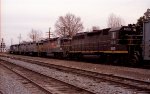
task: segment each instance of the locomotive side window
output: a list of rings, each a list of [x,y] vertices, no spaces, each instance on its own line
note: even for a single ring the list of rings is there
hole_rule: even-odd
[[[111,39],[116,39],[116,32],[111,32]]]
[[[116,37],[116,32],[111,32],[111,44],[116,44],[116,39],[115,41]]]

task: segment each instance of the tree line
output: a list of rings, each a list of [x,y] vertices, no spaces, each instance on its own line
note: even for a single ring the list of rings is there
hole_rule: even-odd
[[[59,16],[55,24],[55,32],[54,30],[55,36],[64,37],[62,36],[66,37],[65,36],[71,37],[75,35],[76,33],[81,32],[83,31],[84,27],[80,17],[73,15],[75,14],[67,13],[67,14],[63,16]],[[117,16],[116,15],[112,13],[113,14],[111,14],[108,16],[107,25],[108,28],[112,28],[119,27],[123,25],[125,25],[125,21],[121,17]],[[29,38],[33,41],[39,41],[42,37],[42,32],[38,30],[32,29],[30,33],[28,34]],[[140,17],[137,22],[136,25],[142,25],[142,21],[143,23],[144,19],[148,19],[150,16],[150,9],[147,9],[147,12],[143,14],[145,15],[141,17]],[[97,26],[93,26],[91,31],[95,29],[99,29],[101,28]]]

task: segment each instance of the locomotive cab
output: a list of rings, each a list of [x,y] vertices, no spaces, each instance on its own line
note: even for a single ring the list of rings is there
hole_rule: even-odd
[[[127,46],[128,42],[127,36],[126,35],[132,32],[131,29],[132,28],[128,28],[127,26],[121,26],[123,27],[119,27],[110,29],[109,33],[110,31],[110,38],[111,36],[110,41],[110,47],[111,45],[110,50],[114,51],[114,53],[118,53],[121,54],[119,53],[125,54],[129,53],[128,52]]]
[[[15,45],[11,45],[10,48],[9,53],[14,54],[18,54],[18,46],[20,45],[17,44]]]
[[[63,37],[61,38],[60,38],[58,42],[60,46],[60,48],[59,48],[61,52],[61,57],[67,57],[67,55],[68,55],[71,48],[71,42],[72,38],[68,37]]]
[[[142,59],[142,46],[141,48],[142,38],[143,36],[139,34],[137,29],[136,29],[135,25],[129,25],[123,29],[125,30],[121,32],[120,33],[120,39],[121,37],[120,44],[121,44],[125,45],[127,49],[128,53],[128,63],[130,63],[132,65],[136,65],[140,64],[140,63]]]
[[[141,58],[140,59],[142,52],[141,45],[142,41],[142,37],[141,35],[137,35],[136,32],[136,28],[135,30],[134,25],[128,25],[130,26],[125,26],[114,28],[113,27],[110,31],[111,39],[111,49],[115,54],[116,56],[118,53],[119,57],[124,58],[128,59],[127,60],[125,63],[133,64],[134,65],[140,62]],[[121,62],[125,61],[126,60],[121,60]]]

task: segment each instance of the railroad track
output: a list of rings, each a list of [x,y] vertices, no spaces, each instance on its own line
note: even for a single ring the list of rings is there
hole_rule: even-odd
[[[2,94],[1,90],[0,93],[1,94]]]
[[[117,76],[106,74],[99,73],[88,71],[83,70],[79,69],[69,68],[71,67],[58,66],[60,65],[47,64],[39,61],[31,60],[24,59],[20,58],[16,58],[14,59],[18,59],[28,62],[42,66],[47,67],[52,69],[56,69],[60,71],[62,71],[66,73],[79,74],[77,75],[83,76],[99,81],[99,80],[102,81],[106,81],[111,83],[112,84],[117,84],[127,88],[133,89],[137,89],[135,90],[143,92],[147,93],[150,93],[150,82],[149,82],[138,80],[127,78]]]
[[[12,71],[22,77],[27,80],[31,83],[37,86],[40,90],[44,92],[44,94],[95,94],[82,88],[77,87],[67,83],[61,81],[53,78],[51,78],[47,76],[33,71],[22,67],[11,63],[5,62],[1,62],[0,64],[4,66],[6,68]]]
[[[4,65],[2,64],[6,62],[1,61],[0,63],[0,67],[3,71],[5,74],[6,75],[8,74],[9,76],[6,76],[6,78],[4,76],[5,80],[7,78],[7,81],[9,78],[9,77],[13,78],[10,80],[11,82],[8,81],[8,82],[6,83],[10,83],[10,84],[5,85],[3,83],[2,86],[3,84],[5,88],[4,88],[4,92],[3,90],[1,92],[0,90],[0,94],[4,94],[2,93],[3,91],[4,93],[5,94],[11,94],[9,93],[15,94],[13,93],[17,92],[17,94],[19,94],[20,91],[20,93],[23,92],[29,94],[29,93],[36,94],[49,94],[49,92],[42,87],[40,86],[36,83],[35,83],[31,80],[22,75],[17,72],[16,72],[11,68]],[[16,87],[21,87],[19,88],[14,88]],[[21,89],[21,91],[17,90],[20,89]],[[5,89],[6,88],[10,88],[9,89]],[[17,83],[15,82],[18,81]],[[20,83],[19,85],[17,84]],[[9,85],[11,84],[12,84],[13,85]]]
[[[150,92],[150,82],[143,81],[134,79],[128,78],[117,76],[106,74],[93,72],[79,69],[72,68],[58,65],[48,64],[44,64],[43,62],[37,61],[36,62],[32,60],[21,59],[28,62],[33,62],[31,63],[38,64],[44,66],[56,69],[67,72],[71,72],[73,73],[80,74],[90,77],[94,77],[98,79],[101,79],[116,83],[131,87],[131,88],[135,88],[141,90],[147,91]]]

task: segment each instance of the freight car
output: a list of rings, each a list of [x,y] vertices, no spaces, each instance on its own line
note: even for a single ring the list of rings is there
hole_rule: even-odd
[[[92,32],[88,32],[78,33],[74,36],[71,38],[67,36],[58,38],[54,38],[38,41],[40,42],[32,42],[21,44],[11,45],[10,49],[10,53],[22,54],[31,55],[45,56],[52,55],[56,57],[78,58],[80,58],[85,55],[96,55],[100,57],[100,60],[112,62],[129,63],[135,65],[139,64],[143,60],[150,60],[150,46],[149,48],[150,42],[149,36],[150,34],[150,21],[144,23],[144,27],[143,31],[140,31],[137,26],[133,25],[123,26],[115,28],[108,28],[100,30],[93,30]]]
[[[142,49],[143,51],[142,50],[143,58],[145,61],[150,61],[150,19],[149,21],[145,21],[143,25],[143,40],[144,40],[142,44],[144,45]]]

